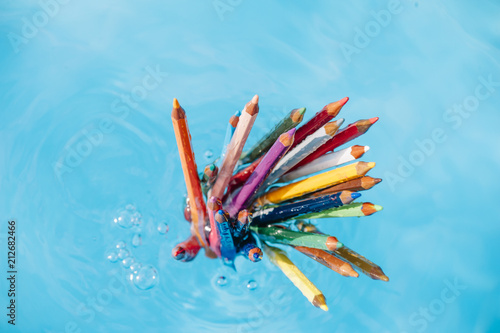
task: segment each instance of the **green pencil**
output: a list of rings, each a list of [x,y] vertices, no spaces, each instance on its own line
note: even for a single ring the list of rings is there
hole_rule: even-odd
[[[365,203],[353,203],[339,207],[335,208],[328,209],[320,212],[316,212],[293,218],[295,219],[317,219],[322,218],[345,217],[358,217],[371,215],[383,209],[382,206],[372,204],[372,203],[367,202]]]
[[[266,241],[297,246],[302,246],[324,250],[334,251],[344,245],[338,241],[336,237],[325,235],[312,233],[292,231],[279,226],[269,226],[265,227],[251,226],[250,229],[258,235],[262,239]]]
[[[297,126],[303,119],[306,109],[304,108],[301,108],[293,110],[272,129],[265,135],[248,151],[243,153],[240,159],[243,164],[249,163],[253,161],[261,156],[266,152],[267,152],[277,139],[282,134]]]

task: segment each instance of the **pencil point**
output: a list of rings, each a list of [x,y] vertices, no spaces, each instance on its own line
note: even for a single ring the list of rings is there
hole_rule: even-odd
[[[357,192],[353,192],[352,194],[351,192],[351,196],[352,200],[354,200],[360,197],[361,195],[361,194]]]
[[[297,111],[300,115],[304,115],[306,111],[306,108],[304,107],[297,109]]]
[[[373,207],[377,212],[383,210],[383,207],[379,205],[373,205]]]
[[[176,247],[172,249],[172,257],[177,260],[182,260],[185,256],[186,252],[185,249],[179,246],[176,246]]]
[[[370,118],[369,120],[371,124],[373,124],[379,120],[379,117],[372,117],[374,118]]]
[[[380,275],[380,280],[384,281],[385,282],[389,282],[389,277],[385,276],[387,275],[382,275],[381,277]]]
[[[383,181],[382,180],[381,178],[374,178],[375,185],[376,184],[377,184]]]
[[[349,97],[345,97],[343,98],[339,101],[339,103],[342,107],[343,106],[349,101]]]
[[[323,310],[327,312],[329,310],[327,305],[326,304],[324,305],[320,305],[320,308]]]
[[[323,294],[318,294],[317,296],[316,294],[311,302],[314,306],[320,308],[325,311],[328,311],[328,307],[326,304],[326,300]]]
[[[344,247],[343,243],[339,242],[337,242],[337,249],[339,249],[343,247]]]
[[[342,124],[344,120],[345,119],[338,119],[340,120],[333,121],[328,123],[324,125],[325,133],[330,136],[333,136],[338,130]]]
[[[363,203],[362,206],[361,210],[364,215],[367,216],[371,215],[378,211],[377,209],[376,211],[375,205],[371,203],[367,202],[365,203]]]
[[[376,163],[374,162],[368,162],[367,167],[371,169],[374,167],[375,167]]]
[[[252,103],[257,104],[258,104],[259,100],[259,97],[256,93],[252,99]]]
[[[365,152],[367,151],[365,147],[367,147],[368,146],[363,146],[355,145],[351,147],[351,155],[356,159],[357,159],[364,155]]]
[[[175,97],[173,100],[173,107],[175,108],[179,108],[180,106],[180,105],[177,99]]]

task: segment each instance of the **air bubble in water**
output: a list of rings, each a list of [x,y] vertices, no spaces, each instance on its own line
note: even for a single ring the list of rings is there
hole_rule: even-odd
[[[118,256],[116,252],[114,251],[107,253],[107,259],[112,263],[116,263],[118,259]]]
[[[209,149],[205,152],[205,154],[204,155],[207,160],[210,160],[213,156],[213,151]]]
[[[119,241],[116,245],[115,247],[118,249],[121,249],[126,248],[126,243],[123,241]]]
[[[165,234],[169,231],[169,227],[167,223],[166,222],[162,222],[158,224],[157,229],[160,234]]]
[[[217,284],[222,287],[223,286],[227,285],[228,282],[226,277],[224,276],[219,276],[217,280]]]
[[[122,260],[122,266],[125,268],[129,268],[135,261],[136,260],[132,257],[126,257],[126,258]]]
[[[139,289],[143,290],[147,290],[153,288],[157,284],[158,280],[158,273],[155,267],[151,265],[146,265],[141,268],[135,275],[134,273],[133,281],[134,285]]]
[[[132,272],[133,273],[137,274],[142,267],[142,264],[139,262],[135,262],[131,264],[129,268]]]
[[[120,259],[124,259],[130,256],[130,251],[126,249],[123,248],[118,251],[118,258]]]
[[[140,247],[138,246],[142,245],[142,238],[140,234],[134,234],[134,235],[132,239],[132,245],[135,247]]]
[[[249,280],[247,284],[247,288],[250,290],[255,290],[258,286],[256,281],[254,280]]]
[[[129,229],[133,226],[137,226],[141,224],[142,223],[142,219],[141,215],[136,209],[133,205],[127,205],[126,208],[118,211],[118,216],[113,220],[115,224],[125,229]]]

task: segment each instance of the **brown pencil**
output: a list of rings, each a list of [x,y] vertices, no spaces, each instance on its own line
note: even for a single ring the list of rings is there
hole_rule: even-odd
[[[358,277],[359,275],[352,267],[349,263],[346,262],[323,250],[300,246],[294,246],[295,249],[316,261],[320,263],[343,276],[350,277]]]
[[[317,197],[335,193],[341,191],[362,191],[370,189],[374,186],[383,180],[379,178],[373,178],[369,176],[364,176],[364,177],[347,181],[347,182],[332,186],[321,191],[316,192],[312,194],[313,197]]]

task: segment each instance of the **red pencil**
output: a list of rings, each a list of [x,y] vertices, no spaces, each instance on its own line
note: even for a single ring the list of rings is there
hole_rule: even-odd
[[[368,119],[364,120],[359,120],[349,125],[337,133],[333,138],[328,141],[314,152],[304,159],[293,168],[289,171],[292,171],[298,168],[307,164],[321,156],[354,139],[367,132],[370,127],[376,122],[378,121],[378,117]]]

